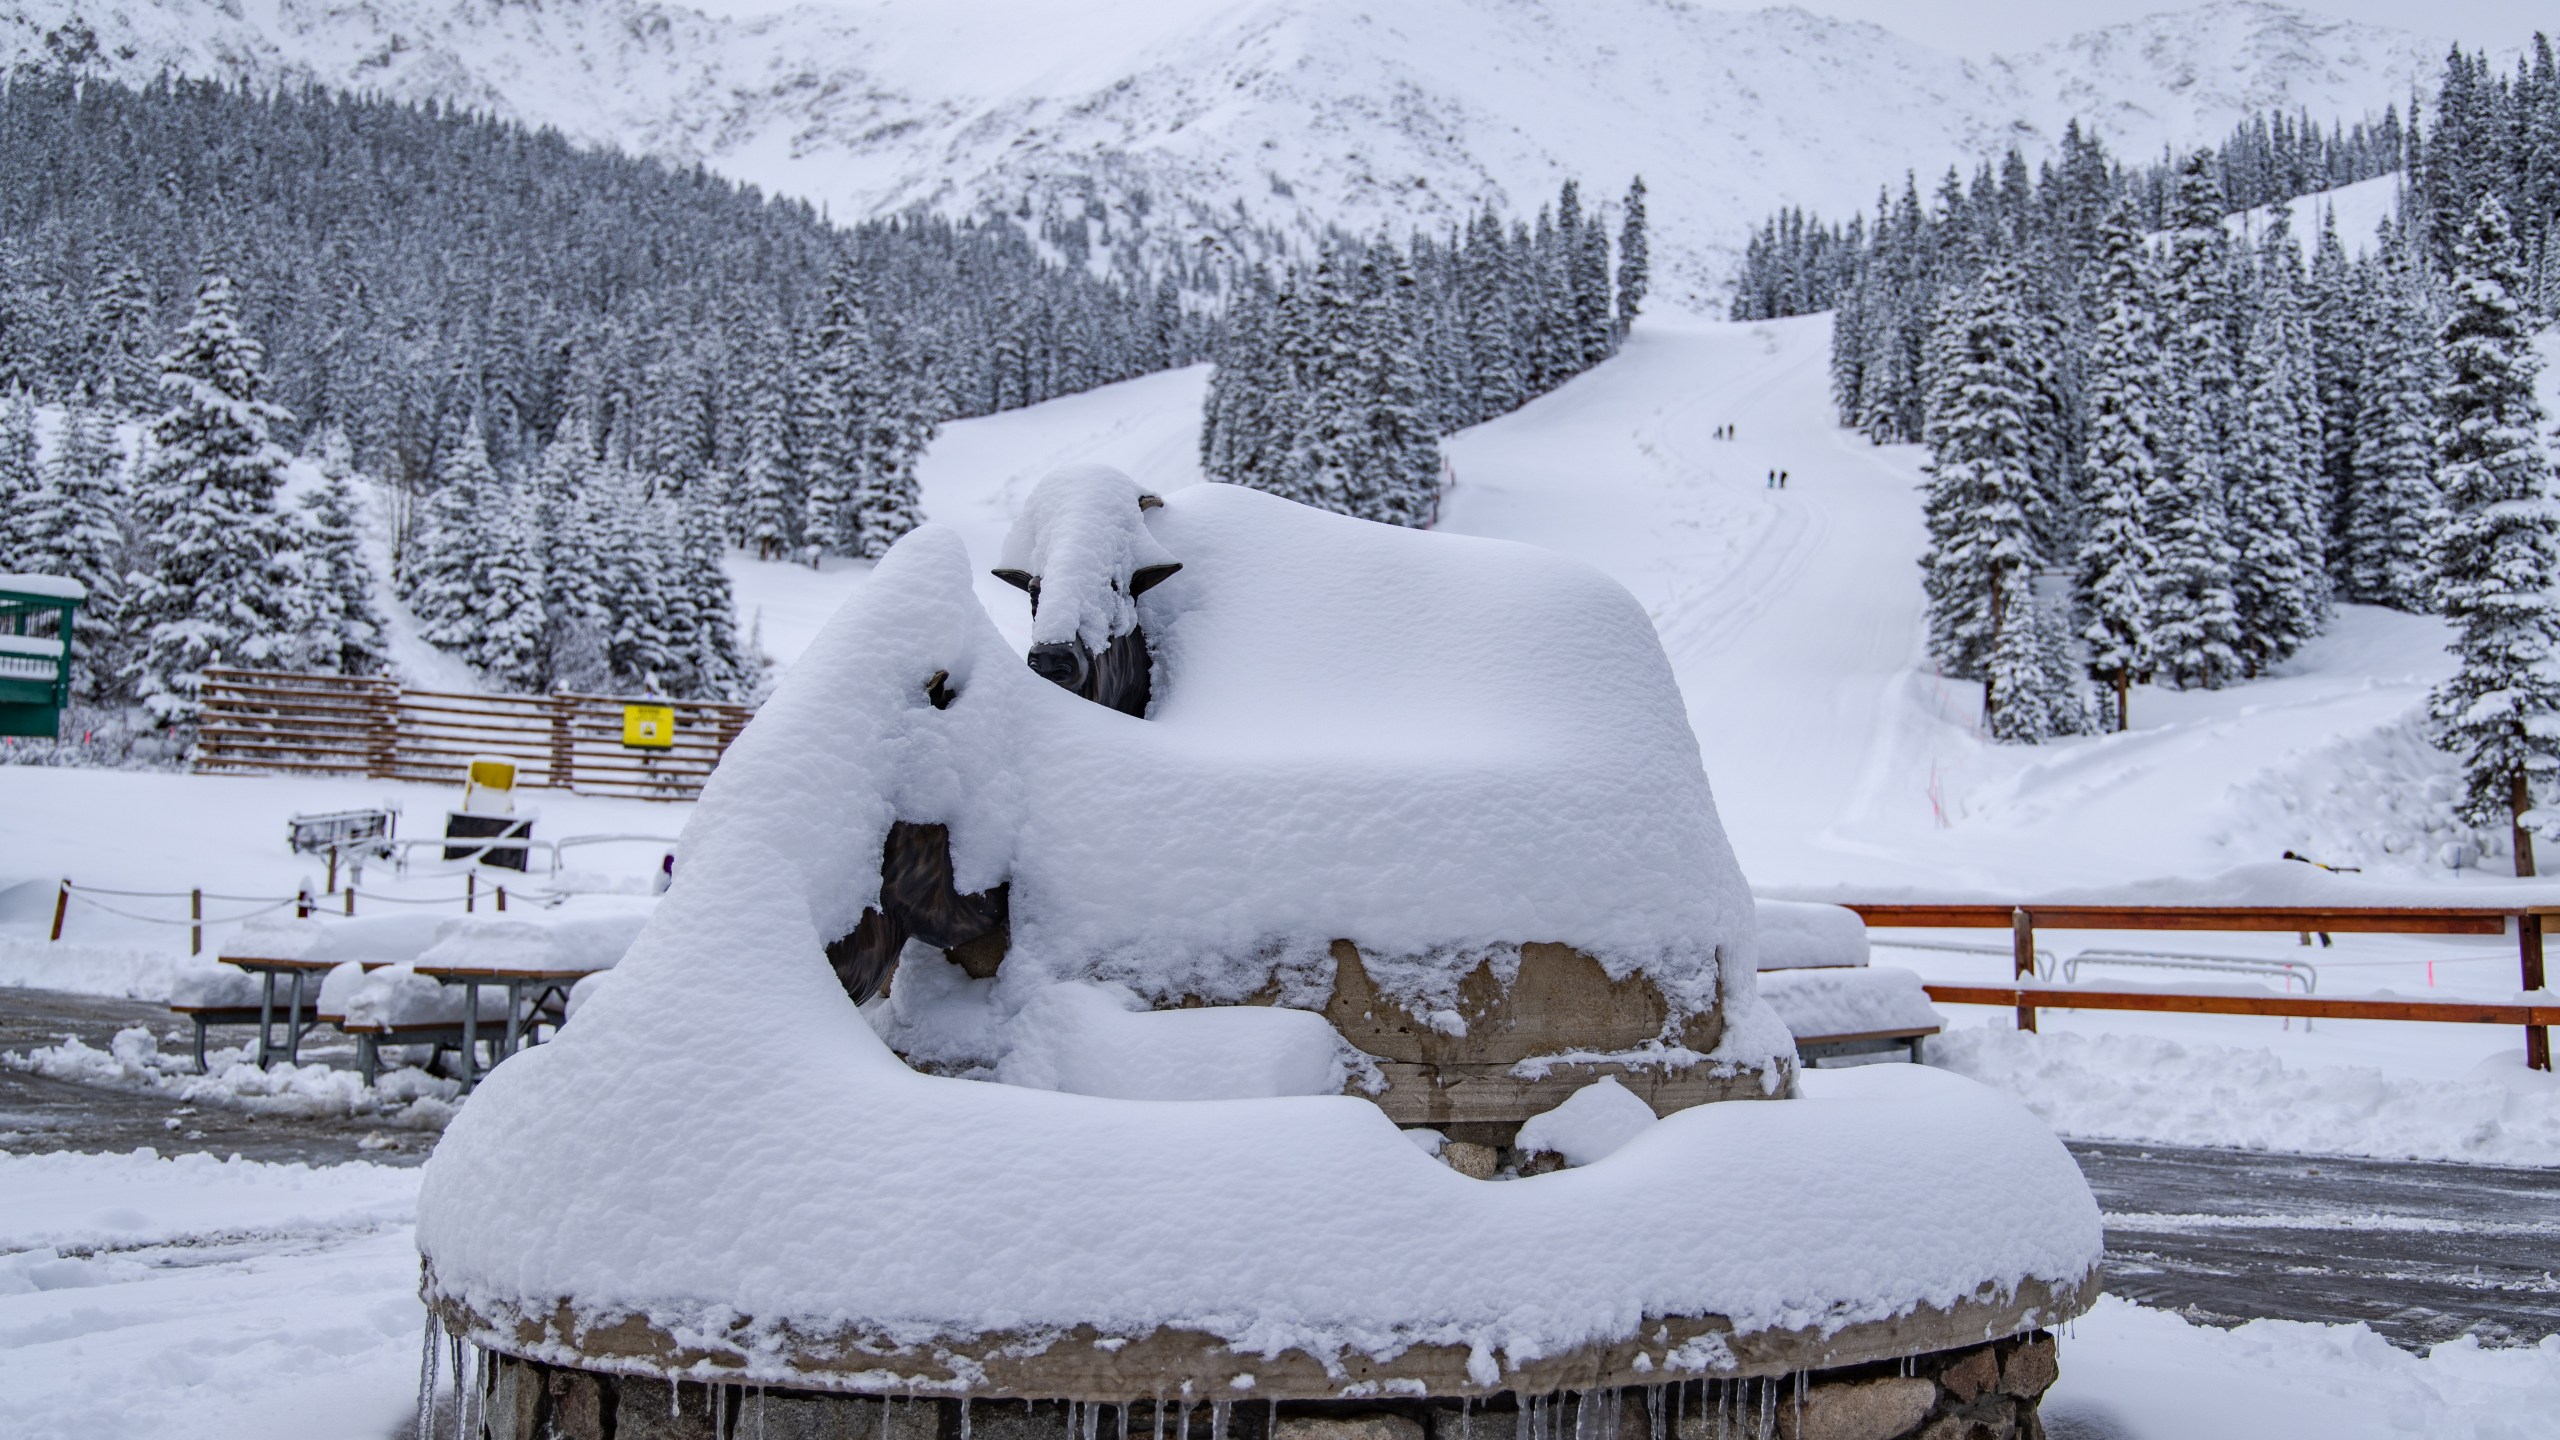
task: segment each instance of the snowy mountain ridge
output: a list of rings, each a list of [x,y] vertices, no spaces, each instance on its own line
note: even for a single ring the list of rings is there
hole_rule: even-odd
[[[1152,0],[1113,9],[1109,22],[1033,0],[850,0],[730,20],[658,0],[0,0],[0,61],[72,66],[131,82],[171,73],[264,84],[311,83],[468,107],[805,197],[848,219],[916,206],[1088,219],[1096,249],[1146,261],[1202,246],[1252,249],[1258,234],[1448,223],[1489,200],[1520,213],[1575,176],[1606,198],[1639,172],[1651,190],[1659,295],[1711,307],[1749,226],[1780,204],[1845,214],[1909,168],[1927,178],[2011,146],[2044,154],[2077,116],[2128,159],[2217,138],[2246,114],[2276,105],[2352,120],[2404,100],[2433,73],[2442,42],[2251,0],[2223,0],[2091,32],[2021,55],[1968,62],[1872,26],[1785,8],[1730,12],[1671,0],[1407,0]]]

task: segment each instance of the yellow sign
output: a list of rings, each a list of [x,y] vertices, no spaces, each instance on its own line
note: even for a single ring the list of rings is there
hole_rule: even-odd
[[[509,761],[486,757],[476,757],[468,763],[467,784],[478,787],[502,791],[512,790],[515,784],[516,766]]]
[[[623,745],[632,748],[672,748],[676,726],[673,707],[659,705],[628,704],[623,707]]]

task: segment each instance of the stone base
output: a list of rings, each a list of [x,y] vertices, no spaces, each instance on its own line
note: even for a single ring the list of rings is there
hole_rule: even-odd
[[[2039,1401],[2058,1375],[2056,1342],[2049,1332],[2033,1331],[1996,1342],[1882,1362],[1768,1378],[1699,1381],[1529,1396],[1508,1392],[1466,1401],[1433,1398],[1176,1404],[868,1397],[733,1384],[704,1385],[562,1367],[484,1351],[466,1384],[463,1417],[444,1413],[439,1434],[465,1433],[483,1440],[1070,1440],[1475,1440],[1743,1440],[2040,1440]]]

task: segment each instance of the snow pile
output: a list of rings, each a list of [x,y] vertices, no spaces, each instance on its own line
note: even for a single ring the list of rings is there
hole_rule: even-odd
[[[2454,812],[2464,784],[2458,760],[2429,741],[2425,714],[2414,710],[2397,722],[2374,731],[2340,736],[2285,766],[2258,774],[2236,788],[2232,810],[2243,818],[2232,844],[2246,853],[2275,854],[2289,849],[2330,865],[2374,871],[2432,871],[2436,875],[2506,853],[2505,829],[2476,830]]]
[[[0,987],[30,987],[162,1002],[171,1000],[182,985],[219,984],[218,976],[239,973],[219,966],[213,959],[136,946],[99,944],[70,940],[49,943],[41,931],[32,936],[0,935]]]
[[[1232,1006],[1153,1011],[1125,987],[1068,982],[1038,992],[1009,1023],[1011,1045],[995,1073],[1003,1083],[1078,1094],[1138,1100],[1224,1100],[1341,1093],[1351,1068],[1348,1046],[1321,1014],[1274,1007]]]
[[[345,998],[341,1024],[346,1027],[383,1027],[461,1024],[466,1015],[467,988],[419,974],[412,965],[391,965],[366,973]],[[477,992],[477,1012],[481,1024],[502,1023],[508,1016],[508,998],[503,986],[481,986]]]
[[[1864,966],[1869,963],[1869,943],[1864,921],[1856,912],[1841,906],[1761,898],[1754,900],[1758,926],[1758,969],[1763,972],[1792,968]]]
[[[313,1005],[313,1011],[321,1020],[334,1024],[343,1024],[347,1006],[362,986],[368,971],[360,961],[346,961],[332,968],[323,978]]]
[[[448,919],[437,929],[433,944],[416,956],[417,964],[433,968],[511,970],[599,971],[610,968],[621,958],[648,919],[648,905],[597,913],[590,910],[573,914]]]
[[[1739,1330],[1881,1319],[2032,1281],[2075,1286],[2100,1258],[2099,1214],[2069,1154],[2021,1107],[1962,1078],[1909,1066],[1804,1077],[1804,1099],[1706,1105],[1668,1116],[1604,1160],[1555,1176],[1486,1185],[1434,1162],[1367,1101],[1342,1095],[1159,1104],[937,1078],[902,1065],[845,996],[821,952],[876,893],[876,861],[891,817],[950,823],[961,888],[1013,878],[1014,949],[990,993],[1130,975],[1135,992],[1253,991],[1275,968],[1256,946],[1337,935],[1418,959],[1435,947],[1554,937],[1711,997],[1721,946],[1746,1030],[1766,1015],[1749,992],[1749,912],[1650,625],[1619,589],[1580,567],[1512,547],[1367,527],[1224,487],[1195,487],[1148,515],[1185,575],[1141,603],[1170,681],[1156,721],[1112,713],[1037,679],[994,636],[955,536],[927,526],[897,544],[735,744],[686,828],[676,882],[628,956],[558,1037],[495,1070],[428,1161],[418,1234],[436,1289],[486,1314],[627,1313],[733,1352],[749,1378],[784,1378],[784,1339],[872,1327],[910,1341],[1092,1325],[1108,1337],[1174,1327],[1222,1337],[1246,1351],[1391,1354],[1422,1340],[1468,1345],[1488,1383],[1501,1360],[1629,1337],[1646,1315],[1726,1315]],[[924,692],[938,670],[958,697],[943,711]]]
[[[2062,1438],[2189,1437],[2193,1440],[2253,1440],[2277,1436],[2318,1436],[2328,1440],[2417,1435],[2433,1440],[2523,1440],[2548,1434],[2560,1400],[2560,1335],[2531,1346],[2491,1348],[2468,1336],[2439,1344],[2420,1355],[2400,1350],[2367,1327],[2260,1319],[2226,1330],[2108,1296],[2073,1324],[2063,1347],[2062,1377],[2043,1403],[2046,1434]]]
[[[261,976],[226,965],[220,965],[209,969],[187,971],[176,976],[171,983],[169,1001],[172,1007],[208,1008],[234,1008],[260,1005],[264,994],[264,984]]]
[[[211,1104],[256,1114],[303,1118],[377,1117],[392,1125],[439,1129],[453,1116],[458,1084],[406,1066],[381,1074],[375,1086],[365,1086],[359,1074],[317,1063],[297,1065],[278,1060],[265,1070],[255,1065],[253,1048],[208,1051],[208,1073],[196,1074],[191,1056],[160,1054],[157,1037],[146,1027],[132,1026],[118,1032],[104,1051],[75,1038],[26,1052],[0,1053],[0,1067],[78,1083],[146,1089],[184,1104]]]
[[[300,918],[264,915],[246,922],[218,948],[220,958],[343,962],[354,961],[374,966],[415,960],[453,920],[443,916],[413,911],[376,916]]]
[[[2294,1068],[2266,1050],[2189,1044],[2142,1034],[2021,1033],[1996,1020],[1986,1025],[1953,1029],[1930,1043],[1929,1062],[2012,1094],[2063,1134],[2076,1138],[2240,1147],[2284,1152],[2542,1166],[2560,1165],[2560,1079],[2523,1068],[2520,1049],[2485,1062],[2461,1082],[2404,1078],[2361,1067]]]
[[[1041,588],[1031,630],[1034,644],[1080,640],[1098,655],[1114,635],[1128,632],[1137,621],[1136,601],[1122,582],[1142,570],[1179,565],[1142,523],[1141,489],[1123,473],[1097,464],[1059,470],[1040,484],[1004,543],[1001,567],[1036,577]]]
[[[1657,1118],[1646,1103],[1627,1089],[1614,1077],[1605,1077],[1576,1091],[1561,1104],[1528,1120],[1520,1129],[1515,1146],[1524,1153],[1554,1153],[1570,1168],[1594,1163],[1617,1151],[1653,1125]]]
[[[1939,1027],[1944,1019],[1933,1007],[1918,973],[1900,967],[1880,966],[1852,969],[1783,970],[1762,976],[1762,996],[1798,1038],[1876,1034]]]

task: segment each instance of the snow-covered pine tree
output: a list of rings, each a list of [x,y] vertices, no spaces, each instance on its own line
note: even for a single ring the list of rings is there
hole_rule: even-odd
[[[679,583],[686,589],[694,623],[691,649],[675,658],[688,680],[687,694],[696,699],[733,700],[744,695],[752,673],[740,645],[732,590],[723,566],[724,551],[717,512],[706,498],[688,497],[678,509],[678,548],[683,561]]]
[[[470,659],[483,622],[482,603],[489,591],[491,551],[504,508],[505,494],[488,456],[485,433],[476,416],[460,416],[442,450],[435,471],[435,486],[421,507],[417,537],[401,575],[405,599],[418,620],[421,638],[436,646]]]
[[[78,695],[91,700],[110,698],[119,690],[122,659],[119,650],[126,542],[120,518],[124,509],[124,463],[108,416],[77,403],[67,410],[54,453],[43,468],[43,483],[14,504],[0,502],[0,512],[12,516],[8,531],[15,553],[0,556],[0,567],[70,578],[85,586],[88,598],[75,615],[74,682]]]
[[[0,397],[0,515],[16,517],[30,505],[43,482],[39,469],[35,427],[35,406],[32,392],[21,389]],[[28,569],[22,558],[30,537],[19,525],[0,526],[0,570]]]
[[[1518,272],[1525,258],[1515,255],[1499,216],[1489,203],[1473,224],[1461,261],[1463,302],[1472,367],[1474,405],[1468,418],[1470,424],[1518,408],[1531,394],[1526,363],[1517,343],[1522,323],[1515,312],[1522,289]]]
[[[805,479],[793,447],[790,410],[794,379],[789,364],[789,341],[777,325],[759,335],[754,377],[741,400],[745,411],[737,474],[738,529],[744,544],[762,560],[778,560],[797,549],[799,521],[805,510]]]
[[[866,441],[888,389],[873,330],[862,276],[848,261],[831,276],[810,339],[798,431],[802,439],[806,486],[800,529],[812,565],[825,555],[854,555],[863,541],[860,517],[854,506],[868,447]]]
[[[2158,481],[2159,419],[2152,402],[2161,389],[2159,333],[2147,251],[2129,207],[2118,207],[2101,225],[2099,258],[2091,302],[2095,317],[2085,405],[2087,446],[2081,472],[2086,494],[2087,537],[2079,550],[2080,580],[2092,672],[2111,686],[2110,714],[2116,729],[2126,729],[2129,685],[2151,669],[2151,596],[2161,559],[2148,508],[2148,496]]]
[[[887,383],[870,412],[870,421],[863,433],[862,457],[850,502],[859,530],[854,553],[869,559],[879,559],[896,540],[923,523],[917,466],[936,432],[942,405],[924,355],[903,346],[887,367]]]
[[[1415,279],[1408,261],[1383,239],[1371,246],[1364,273],[1364,327],[1371,371],[1364,452],[1374,472],[1364,488],[1376,497],[1356,513],[1365,518],[1417,528],[1429,525],[1436,516],[1442,465],[1436,430],[1429,420],[1430,398],[1419,345],[1427,333],[1422,325]]]
[[[305,665],[325,673],[367,675],[379,672],[386,661],[385,626],[374,600],[372,570],[363,552],[361,502],[353,481],[352,450],[342,432],[332,429],[322,437],[312,454],[322,480],[300,500],[301,551],[307,611]]]
[[[288,458],[269,438],[270,427],[291,422],[289,413],[263,400],[263,353],[241,328],[234,282],[220,268],[207,266],[198,281],[193,312],[160,360],[167,407],[151,424],[149,458],[136,486],[135,521],[145,554],[132,579],[124,625],[137,650],[128,671],[141,701],[162,725],[193,720],[204,667],[279,668],[298,652],[278,554],[288,547],[275,502]]]
[[[2227,479],[2227,521],[2237,560],[2232,569],[2232,592],[2240,623],[2240,652],[2244,674],[2257,675],[2289,656],[2324,627],[2327,614],[2327,577],[2317,505],[2317,452],[2304,445],[2310,359],[2298,295],[2299,262],[2279,213],[2261,249],[2255,300],[2242,367],[2242,407]]]
[[[2348,260],[2337,232],[2335,207],[2325,207],[2311,270],[2309,312],[2321,442],[2319,457],[2328,567],[2336,590],[2355,599],[2348,537],[2354,526],[2353,512],[2358,486],[2355,458],[2361,389],[2374,360],[2371,331],[2375,323],[2371,294],[2358,267]]]
[[[614,686],[663,694],[663,678],[672,666],[666,622],[668,607],[666,591],[677,565],[665,548],[665,527],[657,523],[638,478],[617,465],[596,471],[590,485],[596,547],[603,562],[601,596],[604,653]]]
[[[1341,514],[1357,514],[1372,466],[1367,452],[1370,358],[1362,352],[1367,333],[1356,278],[1344,272],[1359,264],[1338,245],[1328,247],[1296,287],[1301,296],[1295,367],[1302,399],[1288,468],[1296,491],[1290,498]]]
[[[2154,663],[2160,678],[2181,688],[2219,688],[2240,676],[2240,629],[2231,575],[2239,556],[2229,537],[2224,490],[2239,372],[2230,337],[2229,239],[2222,226],[2222,205],[2210,151],[2197,151],[2181,167],[2174,225],[2159,279],[2172,410],[2159,475],[2148,505],[2163,555],[2153,601]]]
[[[477,628],[467,656],[487,681],[508,692],[538,692],[543,688],[548,667],[548,629],[542,568],[543,546],[537,530],[541,499],[530,484],[503,486],[487,496],[480,525],[481,583],[474,605]]]
[[[2021,276],[2005,262],[1946,300],[1932,343],[1933,371],[1925,509],[1931,543],[1922,560],[1932,654],[1949,674],[1986,681],[1985,707],[1996,723],[2044,734],[2043,645],[2034,631],[2033,579],[2039,560],[2031,517],[2037,486],[2027,432],[2032,395],[2016,355],[2028,329],[2017,299]],[[2003,706],[2018,707],[2009,721],[1996,721]]]
[[[2443,497],[2437,482],[2435,391],[2441,380],[2442,348],[2425,296],[2419,255],[2387,224],[2367,286],[2373,318],[2369,363],[2358,387],[2350,517],[2343,525],[2348,595],[2357,601],[2422,612],[2435,608],[2433,541],[2442,521]]]
[[[2547,587],[2560,568],[2560,520],[2550,493],[2554,470],[2540,432],[2543,418],[2534,394],[2536,360],[2516,293],[2524,278],[2506,207],[2492,194],[2483,196],[2458,241],[2443,340],[2447,377],[2437,396],[2439,472],[2449,513],[2438,537],[2436,567],[2439,604],[2454,628],[2458,672],[2430,696],[2440,746],[2462,757],[2468,782],[2461,812],[2475,825],[2511,823],[2518,875],[2534,874],[2531,836],[2523,817],[2533,806],[2532,786],[2560,771],[2560,618]]]
[[[1631,327],[1649,290],[1649,256],[1644,182],[1638,175],[1631,182],[1622,205],[1623,214],[1619,240],[1616,311],[1617,332],[1622,338]]]
[[[119,260],[101,270],[88,296],[86,349],[89,368],[87,384],[92,400],[116,414],[144,410],[156,404],[158,371],[148,340],[151,306],[150,288],[141,273],[128,261]]]

